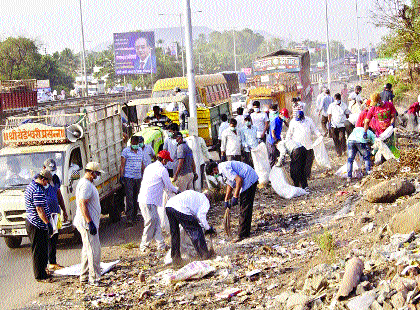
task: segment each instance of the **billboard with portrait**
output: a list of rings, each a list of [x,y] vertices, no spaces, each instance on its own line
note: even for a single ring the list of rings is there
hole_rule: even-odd
[[[115,71],[116,75],[137,74],[145,74],[156,73],[156,67],[155,44],[154,32],[129,32],[125,33],[114,33],[114,44],[115,66]]]

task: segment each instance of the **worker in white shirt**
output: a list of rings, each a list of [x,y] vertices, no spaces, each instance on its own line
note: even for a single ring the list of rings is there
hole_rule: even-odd
[[[222,122],[221,123],[218,130],[218,143],[219,141],[218,147],[219,155],[221,159],[221,151],[220,147],[221,147],[222,134],[226,128],[227,129],[229,127],[228,118],[226,114],[221,114],[220,117]]]
[[[244,111],[244,108],[242,107],[238,107],[236,113],[237,111],[237,116],[235,118],[237,122],[237,127],[240,131],[244,125],[244,120],[245,116],[243,115]]]
[[[327,113],[329,105],[334,101],[331,95],[330,94],[330,90],[326,89],[324,98],[318,103],[320,103],[317,107],[318,114],[320,118],[322,128],[324,131],[324,136],[331,136],[330,132],[329,132],[327,127],[328,121],[328,113]]]
[[[289,128],[286,135],[286,140],[292,140],[299,143],[304,146],[307,151],[306,161],[305,166],[305,174],[308,180],[310,179],[311,171],[313,163],[314,158],[313,141],[312,136],[315,135],[320,138],[321,134],[310,117],[306,117],[303,111],[299,111],[297,117],[290,121]]]
[[[224,131],[222,135],[221,146],[221,154],[223,159],[230,161],[234,160],[239,161],[241,160],[241,136],[240,132],[237,128],[237,122],[235,119],[231,119],[229,123],[228,129]]]
[[[341,102],[341,94],[337,93],[334,96],[335,101],[329,106],[328,111],[328,127],[333,139],[336,151],[338,156],[345,154],[346,148],[345,125],[345,121],[349,116],[350,112],[348,109],[346,104]]]
[[[164,166],[167,162],[172,160],[168,151],[163,150],[158,153],[156,162],[149,165],[144,171],[144,175],[138,199],[142,215],[144,219],[144,227],[142,239],[140,246],[140,251],[145,251],[149,246],[153,238],[157,243],[158,250],[166,250],[166,247],[164,239],[162,235],[159,216],[157,211],[157,207],[162,205],[163,190],[165,189],[174,193],[179,193],[178,189],[172,185],[168,172]]]
[[[180,230],[179,226],[181,225],[189,236],[196,251],[201,259],[208,259],[211,254],[208,250],[204,234],[216,234],[215,229],[208,224],[206,217],[210,207],[210,203],[206,193],[202,193],[191,190],[187,190],[169,199],[166,205],[166,213],[168,217],[170,227],[171,239],[171,252],[172,262],[174,266],[180,266],[182,262],[181,260],[180,247]]]
[[[266,133],[269,127],[269,119],[266,113],[261,111],[260,108],[260,102],[258,101],[254,101],[253,104],[253,108],[254,112],[251,115],[252,123],[257,129],[257,137],[265,142],[265,139]]]
[[[355,88],[354,92],[350,93],[348,100],[349,100],[349,108],[352,112],[353,113],[360,113],[362,109],[363,101],[362,94],[361,96],[362,88],[359,84]]]

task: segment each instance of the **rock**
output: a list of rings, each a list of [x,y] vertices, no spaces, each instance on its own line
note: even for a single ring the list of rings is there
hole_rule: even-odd
[[[371,292],[368,292],[360,296],[358,296],[352,299],[347,303],[347,307],[351,310],[369,310],[371,305],[375,300],[375,294]]]
[[[393,308],[391,304],[387,302],[384,302],[383,305],[383,310],[393,310]]]
[[[356,295],[361,295],[366,292],[370,290],[370,286],[371,286],[370,282],[366,281],[363,282],[358,285],[357,284],[356,291]]]
[[[420,203],[416,204],[408,207],[404,210],[394,215],[390,221],[389,226],[392,233],[409,234],[414,231],[416,233],[420,233]]]
[[[291,294],[290,292],[283,292],[280,294],[275,296],[275,298],[278,303],[284,304],[288,301],[287,300]]]
[[[354,257],[348,261],[345,268],[345,272],[338,291],[336,298],[348,296],[349,294],[358,284],[364,268],[364,264],[362,260],[358,258]]]
[[[381,203],[379,202],[388,203],[392,203],[398,198],[402,196],[409,195],[415,192],[415,186],[410,182],[404,179],[397,178],[399,179],[394,179],[382,182],[370,188],[366,191],[364,196],[365,200],[375,203]]]
[[[297,293],[292,293],[288,298],[286,304],[286,309],[294,309],[299,306],[303,306],[305,307],[309,300],[309,298],[305,295]]]
[[[404,298],[402,293],[400,292],[399,292],[391,297],[391,302],[394,307],[394,308],[399,309],[404,306],[405,302],[405,298]]]
[[[381,310],[384,308],[378,303],[379,302],[375,300],[375,302],[374,300],[370,307],[371,310]]]

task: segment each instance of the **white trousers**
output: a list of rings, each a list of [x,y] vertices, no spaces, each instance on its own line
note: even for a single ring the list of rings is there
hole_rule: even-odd
[[[144,227],[141,244],[140,245],[140,250],[143,251],[148,247],[153,239],[156,241],[158,250],[165,249],[165,242],[162,233],[160,224],[160,220],[157,209],[157,206],[152,204],[140,204],[140,208],[144,221]]]
[[[99,236],[99,227],[98,229],[98,233],[94,236],[90,234],[89,230],[79,226],[76,227],[79,232],[81,236],[83,247],[82,245],[81,260],[81,269],[80,282],[85,282],[89,276],[89,282],[93,283],[100,280],[101,274],[100,264],[101,256],[101,248]]]

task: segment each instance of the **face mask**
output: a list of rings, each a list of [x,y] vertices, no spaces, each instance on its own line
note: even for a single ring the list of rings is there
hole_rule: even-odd
[[[144,143],[139,143],[139,147],[142,148],[144,147]]]
[[[168,135],[170,138],[173,138],[174,133],[173,132],[169,132]]]
[[[45,190],[47,190],[49,188],[50,184],[46,184],[48,185],[44,186]]]
[[[268,112],[270,110],[268,108],[264,108],[264,112]]]
[[[131,145],[131,148],[134,150],[138,150],[139,146],[140,145]]]
[[[254,111],[258,113],[260,110],[259,108],[254,108]]]
[[[228,128],[232,131],[235,131],[236,129],[236,127],[229,126],[231,127]]]

